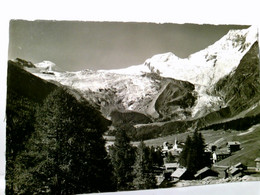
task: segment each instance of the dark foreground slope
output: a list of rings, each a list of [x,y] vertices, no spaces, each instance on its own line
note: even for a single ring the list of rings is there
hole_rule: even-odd
[[[6,118],[7,122],[6,131],[6,194],[13,194],[14,186],[18,180],[13,180],[16,173],[14,170],[15,166],[23,163],[27,160],[19,156],[27,152],[29,145],[29,140],[32,140],[32,135],[35,134],[35,125],[40,119],[36,117],[36,113],[43,105],[43,103],[48,96],[55,91],[62,88],[61,87],[52,83],[43,80],[35,76],[24,70],[25,67],[31,64],[22,60],[8,62],[7,89],[7,95]],[[72,92],[68,89],[63,92],[71,95],[76,99],[74,102],[74,107],[78,108],[80,114],[86,117],[84,120],[87,125],[86,128],[98,129],[105,133],[110,122],[102,116],[100,112],[96,111],[89,103],[84,100],[79,98],[79,94]],[[26,175],[27,168],[23,166],[24,173]],[[84,109],[79,109],[83,106],[84,104]],[[43,117],[46,113],[42,113]],[[18,174],[16,178],[20,178]],[[40,120],[44,121],[44,118]]]
[[[31,64],[32,63],[23,60],[23,61],[20,60],[16,62],[9,60],[8,63],[7,87],[7,94],[11,93],[12,92],[20,95],[31,100],[31,101],[39,103],[43,101],[49,93],[56,89],[57,89],[57,85],[54,84],[41,79],[40,78],[33,75],[23,69],[23,67],[25,67]]]
[[[6,137],[7,153],[7,166],[9,158],[15,158],[18,153],[24,148],[26,142],[34,131],[35,115],[36,108],[40,106],[49,93],[58,88],[57,86],[53,84],[43,80],[29,73],[22,68],[25,67],[30,67],[33,65],[31,63],[20,59],[16,62],[10,61],[8,63],[7,88],[7,105],[6,109],[7,125]]]
[[[22,149],[21,147],[28,138],[33,131],[33,125],[35,121],[35,117],[34,116],[36,108],[41,106],[43,102],[49,94],[58,89],[62,87],[41,79],[24,70],[24,67],[32,65],[31,63],[20,59],[17,62],[11,61],[8,62],[7,89],[7,111],[6,109],[7,116],[7,141],[11,143],[15,143],[15,147]],[[95,124],[94,125],[99,126],[102,122],[106,126],[111,123],[101,115],[98,111],[82,98],[81,99],[79,94],[74,91],[70,91],[70,89],[66,89],[66,92],[71,94],[78,100],[79,104],[83,104],[88,108],[90,113],[98,118],[88,122]],[[15,140],[8,140],[10,138],[8,136],[15,136]],[[90,118],[85,119],[90,121]]]

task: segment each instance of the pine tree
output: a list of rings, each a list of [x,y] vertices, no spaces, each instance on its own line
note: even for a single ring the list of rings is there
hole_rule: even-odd
[[[25,151],[21,153],[18,157],[21,163],[16,165],[15,186],[16,193],[23,194],[40,194],[44,193],[51,194],[68,194],[106,191],[110,190],[111,183],[108,178],[109,174],[109,160],[104,146],[105,142],[102,136],[105,130],[103,118],[86,103],[80,103],[64,89],[59,89],[50,94],[44,102],[43,106],[39,107],[36,114],[36,118],[35,131],[28,143]]]
[[[185,146],[181,154],[180,159],[180,164],[185,167],[186,167],[188,171],[192,174],[195,174],[197,171],[206,166],[209,166],[210,159],[208,159],[208,157],[205,153],[205,142],[203,137],[201,133],[198,133],[198,131],[195,131],[192,137],[188,136],[185,143]]]
[[[128,190],[132,188],[133,175],[132,174],[132,167],[135,161],[134,150],[133,146],[130,144],[130,140],[125,131],[120,129],[118,129],[115,136],[115,141],[114,146],[110,147],[110,152],[111,162],[113,166],[114,178],[117,188],[117,190]]]
[[[151,189],[156,187],[156,182],[155,177],[153,173],[153,166],[151,156],[149,150],[148,146],[147,148],[143,141],[141,141],[137,149],[136,154],[136,160],[134,166],[133,173],[135,177],[134,178],[133,182],[134,188],[138,190],[143,189]]]
[[[211,164],[210,156],[208,155],[206,155],[205,150],[206,146],[205,141],[202,134],[200,132],[199,134],[199,138],[198,138],[200,145],[199,151],[201,151],[199,158],[203,159],[201,161],[201,168],[205,167],[206,166],[210,167],[212,163]]]
[[[202,159],[201,157],[204,152],[204,149],[201,142],[200,143],[199,134],[197,130],[196,130],[193,135],[192,137],[192,141],[190,153],[190,158],[191,162],[189,164],[189,171],[194,174],[195,174],[197,170],[201,169],[203,165],[202,164]]]
[[[191,148],[192,140],[190,136],[188,135],[185,142],[185,148],[184,146],[183,150],[180,155],[180,164],[185,167],[189,167],[190,162],[191,164],[190,160],[190,156],[189,158],[191,152]]]
[[[161,148],[158,148],[156,149],[152,146],[150,150],[152,154],[152,158],[153,164],[154,166],[158,166],[159,167],[163,165],[163,157],[161,152]]]

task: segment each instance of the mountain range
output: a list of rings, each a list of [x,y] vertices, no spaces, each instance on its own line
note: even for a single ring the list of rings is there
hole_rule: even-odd
[[[15,65],[16,77],[26,73],[26,79],[36,77],[42,80],[40,85],[46,84],[42,93],[47,94],[49,85],[53,88],[61,86],[65,86],[75,94],[85,99],[101,112],[104,117],[112,121],[112,125],[130,125],[134,130],[131,134],[137,139],[147,139],[189,130],[211,128],[243,128],[260,122],[260,90],[258,29],[253,26],[247,29],[237,30],[231,30],[218,41],[204,49],[195,53],[184,59],[178,57],[171,52],[155,55],[148,59],[142,64],[122,69],[92,71],[88,69],[74,72],[62,72],[53,62],[47,61],[35,64],[21,59],[10,60],[8,69]],[[41,94],[40,88],[37,89],[37,79],[28,79],[35,84],[34,90]],[[17,83],[18,88],[14,82],[13,86],[22,92],[26,86]],[[15,73],[12,71],[8,73],[8,77]],[[29,90],[28,93],[36,93]]]

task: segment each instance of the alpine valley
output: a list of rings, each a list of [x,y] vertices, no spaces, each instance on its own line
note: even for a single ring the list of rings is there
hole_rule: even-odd
[[[100,111],[105,118],[112,121],[112,127],[119,125],[132,132],[128,133],[136,140],[148,139],[199,129],[215,129],[219,128],[244,130],[260,122],[260,82],[258,33],[257,29],[253,26],[247,29],[239,30],[231,30],[218,41],[204,49],[195,53],[184,59],[178,57],[170,52],[153,56],[140,65],[135,65],[124,69],[104,70],[93,71],[88,69],[75,72],[62,72],[53,62],[47,61],[34,64],[28,61],[17,58],[8,62],[8,75],[15,79],[8,83],[23,93],[36,93],[32,98],[43,98],[56,87],[64,86],[70,90],[78,99],[83,98],[89,102],[96,109]]]

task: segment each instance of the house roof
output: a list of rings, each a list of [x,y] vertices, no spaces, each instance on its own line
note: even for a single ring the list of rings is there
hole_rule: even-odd
[[[237,167],[243,164],[240,162],[236,164],[235,163],[234,167]]]
[[[214,152],[217,154],[215,155],[229,155],[231,153],[229,152],[225,150],[226,151],[221,150],[219,151]]]
[[[197,172],[194,176],[196,177],[205,172],[211,169],[207,167],[205,167],[203,168],[198,171]]]
[[[237,171],[241,169],[234,167],[232,168],[228,171],[232,174],[233,174]]]
[[[234,167],[239,168],[240,167],[245,168],[243,167],[248,167],[240,162],[236,164],[235,163]]]
[[[232,141],[227,143],[229,144],[227,145],[240,145],[240,142],[238,141]]]
[[[179,163],[166,163],[163,165],[167,168],[165,169],[170,168],[175,168],[179,167]]]
[[[179,178],[188,170],[185,168],[177,168],[176,171],[174,171],[171,175],[171,177]]]

